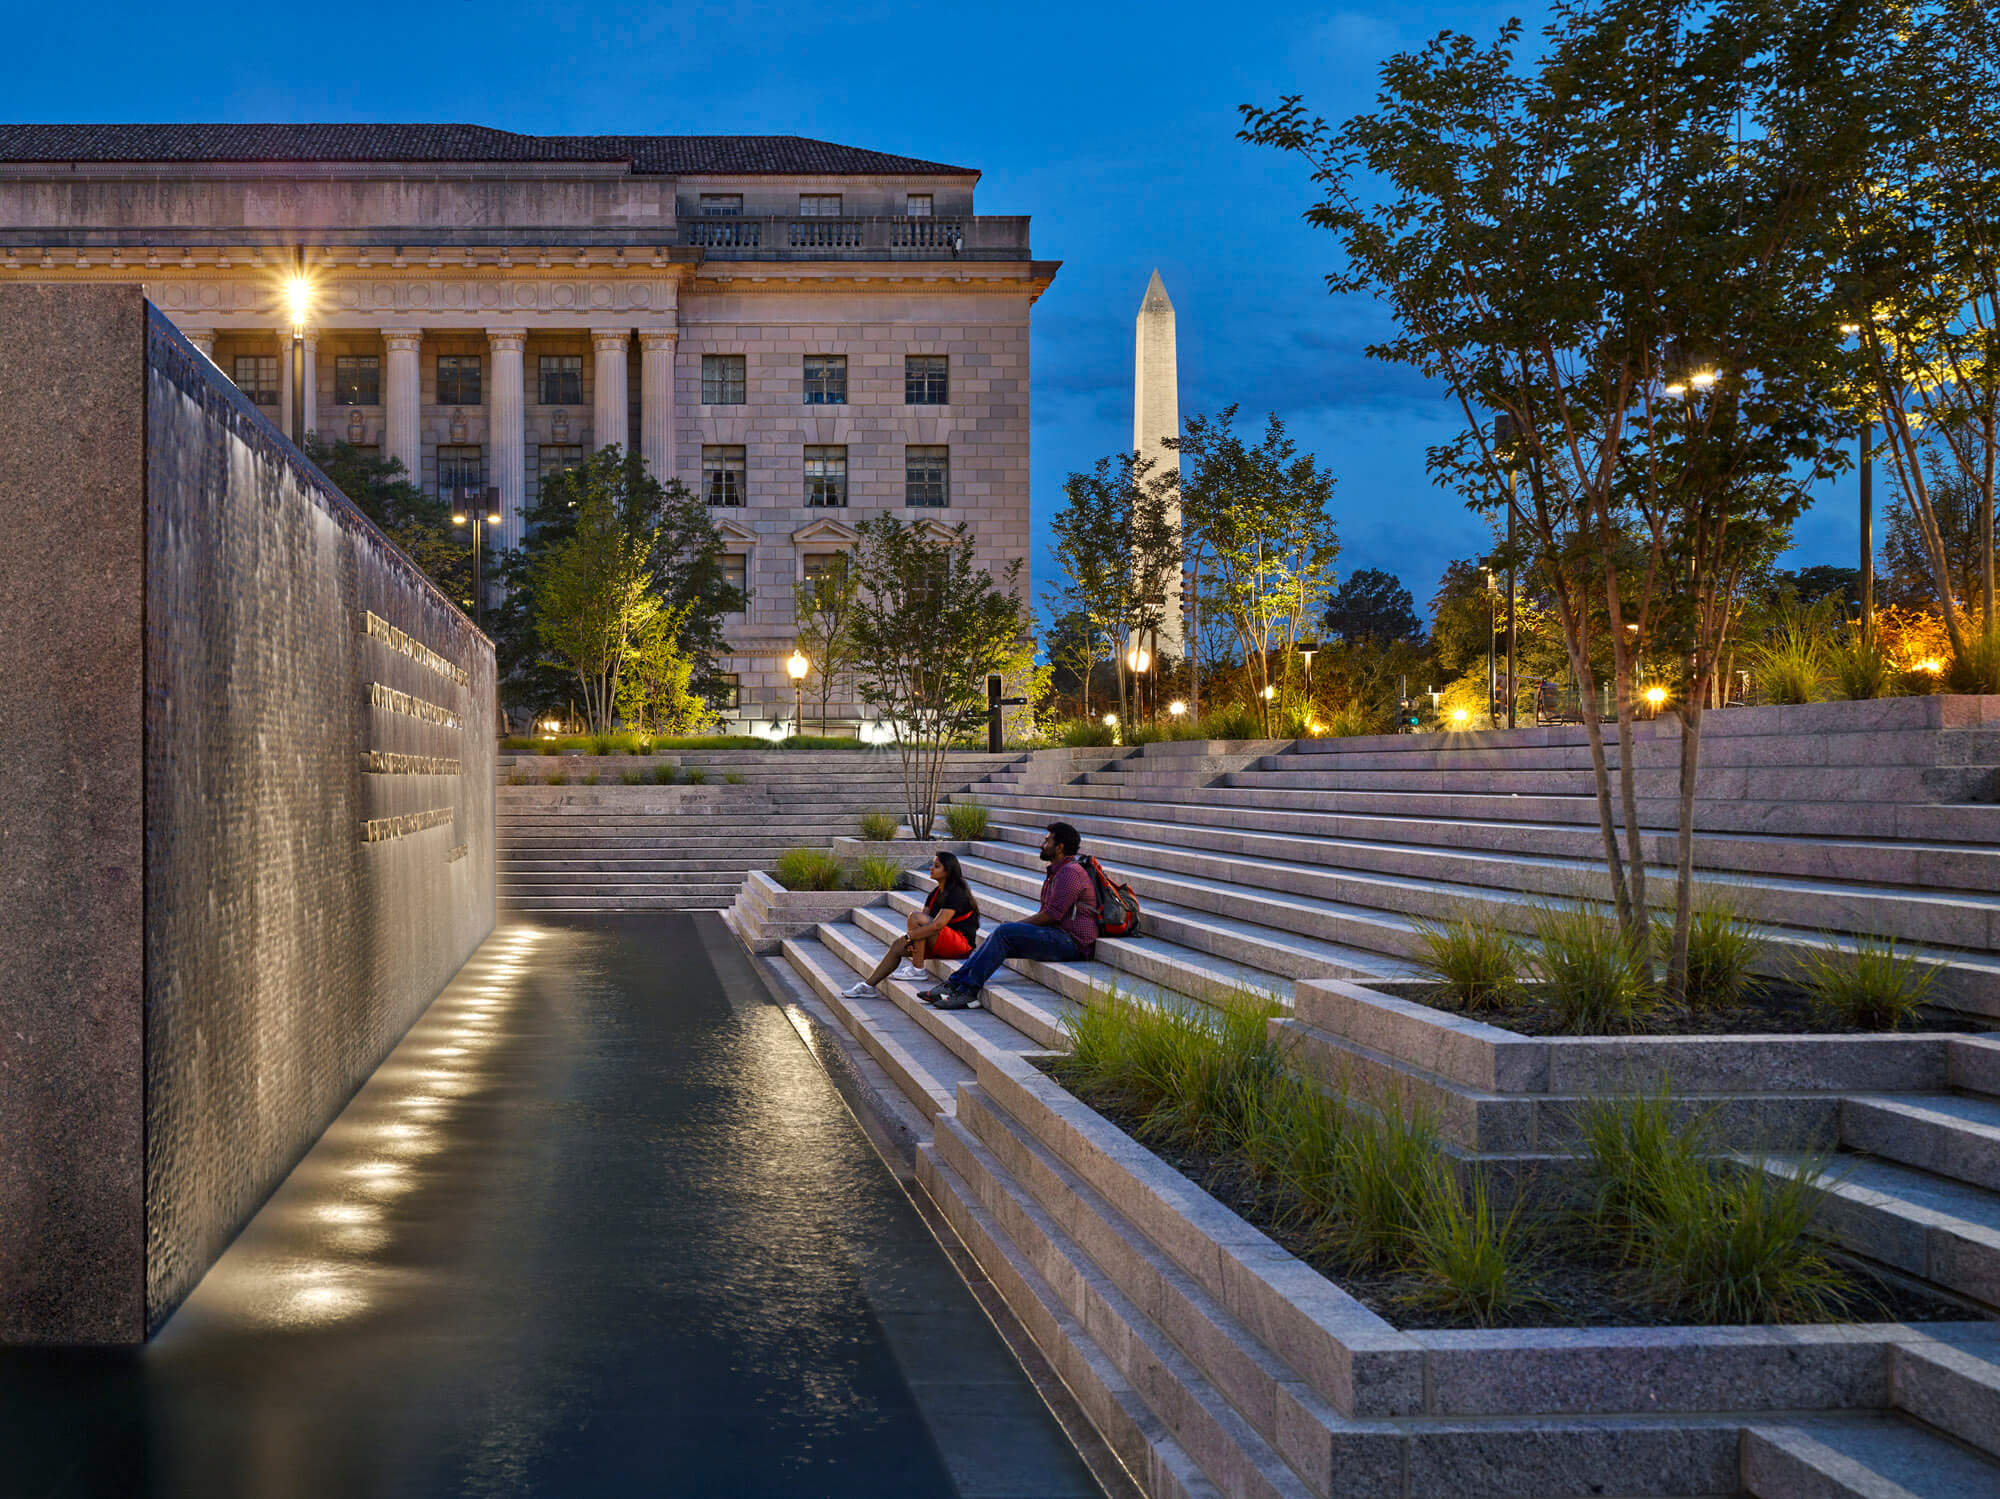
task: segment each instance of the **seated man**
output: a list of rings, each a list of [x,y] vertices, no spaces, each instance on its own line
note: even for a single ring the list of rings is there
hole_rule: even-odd
[[[993,972],[1008,958],[1017,956],[1049,961],[1071,961],[1091,958],[1098,933],[1098,909],[1094,882],[1075,857],[1081,847],[1078,830],[1063,821],[1049,824],[1040,847],[1040,857],[1051,865],[1042,885],[1039,909],[1025,921],[1001,923],[944,984],[919,996],[940,1010],[965,1009],[980,1004],[979,993]]]

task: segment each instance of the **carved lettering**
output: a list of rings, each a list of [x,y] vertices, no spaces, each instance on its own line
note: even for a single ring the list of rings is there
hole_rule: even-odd
[[[371,611],[364,611],[364,633],[437,674],[443,676],[461,686],[468,685],[469,677],[466,671],[422,644]]]
[[[368,750],[361,753],[362,771],[369,774],[460,775],[462,767],[461,761],[455,758],[408,754],[384,751]]]
[[[437,808],[422,812],[368,820],[361,824],[363,843],[369,844],[393,840],[452,822],[456,816],[452,808]]]
[[[460,717],[455,711],[377,682],[369,685],[369,701],[372,706],[412,717],[424,722],[452,729],[459,729],[463,725]]]

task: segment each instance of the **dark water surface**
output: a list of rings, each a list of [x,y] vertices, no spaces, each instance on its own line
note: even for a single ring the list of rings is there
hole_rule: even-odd
[[[865,1496],[1068,1499],[1099,1492],[796,1031],[738,972],[722,983],[692,916],[511,924],[486,943],[143,1353],[0,1352],[0,1496],[196,1496]]]

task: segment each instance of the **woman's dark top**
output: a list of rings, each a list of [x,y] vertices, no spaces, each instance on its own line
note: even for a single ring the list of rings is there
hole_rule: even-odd
[[[976,945],[979,921],[977,906],[965,881],[960,880],[947,882],[934,888],[925,902],[925,915],[934,916],[942,905],[948,905],[952,911],[959,913],[948,925],[969,943]]]

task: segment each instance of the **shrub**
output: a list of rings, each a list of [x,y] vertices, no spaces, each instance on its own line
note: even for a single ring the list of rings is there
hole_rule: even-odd
[[[1862,936],[1845,951],[1829,936],[1821,946],[1809,949],[1799,962],[1798,978],[1821,1014],[1855,1028],[1894,1030],[1918,1012],[1937,978],[1937,971],[1899,949],[1893,937]]]
[[[738,772],[732,771],[725,774],[724,780],[725,784],[740,785],[744,783],[744,777]]]
[[[1503,1005],[1516,989],[1523,961],[1520,942],[1511,934],[1495,926],[1466,917],[1437,922],[1421,919],[1415,922],[1418,938],[1417,963],[1435,978],[1451,998],[1470,1013],[1493,1009]]]
[[[670,763],[663,763],[653,767],[652,774],[654,781],[661,785],[671,785],[675,783],[676,775],[676,767]]]
[[[1632,1030],[1657,1001],[1647,953],[1631,949],[1616,921],[1586,904],[1541,906],[1533,920],[1536,944],[1531,964],[1558,1028],[1570,1035],[1598,1035]]]
[[[1947,667],[1944,680],[1947,687],[1956,693],[1985,694],[2000,693],[2000,623],[1989,629],[1981,630],[1968,618],[1964,652],[1952,659]]]
[[[986,837],[990,827],[990,814],[985,806],[972,802],[955,802],[944,805],[943,812],[948,831],[954,840],[974,840]]]
[[[862,856],[855,860],[849,873],[849,884],[853,889],[886,891],[900,888],[904,869],[899,861],[889,856],[872,854]]]
[[[806,846],[786,850],[775,861],[773,873],[778,882],[789,891],[830,891],[840,888],[843,873],[840,861],[830,851]]]
[[[1440,1163],[1420,1176],[1413,1192],[1414,1222],[1407,1253],[1408,1267],[1420,1277],[1417,1289],[1406,1298],[1414,1305],[1487,1327],[1532,1301],[1525,1229],[1519,1203],[1504,1216],[1494,1210],[1483,1176],[1475,1174],[1469,1193],[1462,1191],[1449,1169]]]
[[[900,819],[892,813],[881,811],[871,811],[861,815],[859,822],[860,834],[863,839],[871,841],[893,841],[900,825]]]
[[[1813,611],[1794,607],[1781,612],[1775,633],[1750,650],[1750,658],[1765,700],[1773,704],[1799,704],[1817,701],[1828,663],[1821,617]]]
[[[686,784],[695,785],[705,784],[707,778],[705,768],[698,766],[689,766],[684,769]]]
[[[1841,632],[1829,652],[1830,675],[1833,685],[1843,698],[1851,700],[1875,699],[1891,694],[1896,673],[1893,664],[1881,648],[1879,638],[1852,625]]]
[[[514,785],[526,784],[530,777],[524,772],[518,769],[510,772],[506,779],[507,784]]]
[[[620,773],[620,779],[623,784],[630,785],[642,784],[645,779],[644,773],[636,769],[628,769]]]
[[[1059,726],[1056,736],[1059,743],[1066,747],[1109,747],[1117,744],[1117,735],[1115,727],[1091,719],[1076,719]]]
[[[1349,702],[1331,714],[1324,726],[1324,734],[1328,737],[1355,737],[1384,732],[1384,727],[1379,721],[1378,715],[1371,713],[1365,705],[1357,700]]]
[[[1262,721],[1254,711],[1242,705],[1233,705],[1226,708],[1212,710],[1201,719],[1202,738],[1214,740],[1252,740],[1264,737]]]
[[[1728,896],[1718,893],[1704,897],[1692,910],[1688,951],[1687,1002],[1691,1009],[1724,1009],[1740,1004],[1756,986],[1751,970],[1762,945],[1749,922],[1743,919]],[[1663,966],[1671,960],[1674,924],[1671,913],[1655,916],[1653,928],[1655,957]]]
[[[547,785],[558,786],[567,784],[568,780],[566,772],[559,770],[551,770],[545,778]]]
[[[610,733],[592,735],[588,741],[588,753],[594,756],[603,756],[613,754],[617,747],[616,738]]]

